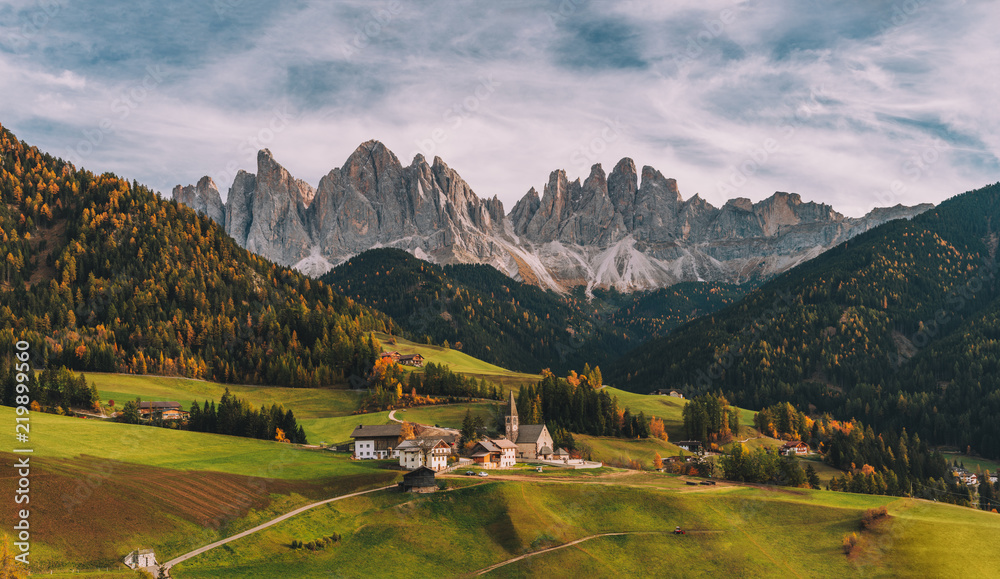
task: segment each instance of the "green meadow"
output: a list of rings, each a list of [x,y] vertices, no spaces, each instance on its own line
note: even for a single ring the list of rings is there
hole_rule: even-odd
[[[490,572],[486,577],[562,576],[623,577],[656,575],[778,577],[891,576],[953,576],[955,550],[965,541],[963,552],[974,553],[972,564],[964,557],[962,567],[972,576],[985,576],[1000,564],[1000,553],[992,540],[1000,529],[1000,516],[919,501],[816,491],[727,487],[700,492],[610,485],[494,481],[430,495],[409,495],[390,491],[333,503],[190,560],[174,568],[177,579],[197,578],[316,577],[363,577],[462,576],[515,557],[600,533],[631,533],[621,536],[595,538],[563,549],[529,557]],[[840,550],[844,534],[860,531],[859,520],[865,508],[888,504],[892,517],[875,530],[862,533],[863,543],[850,558]],[[292,540],[311,540],[338,532],[342,541],[316,552],[291,549]],[[690,532],[680,537],[669,533],[678,524]],[[942,541],[935,539],[943,534],[955,538]]]
[[[170,469],[212,471],[232,474],[296,480],[314,479],[334,475],[361,474],[371,472],[370,462],[350,461],[323,450],[305,449],[288,444],[245,438],[66,417],[34,412],[31,416],[31,431],[30,446],[35,450],[32,456],[51,458],[75,458],[83,456]],[[11,407],[0,407],[0,420],[13,424],[15,413]]]
[[[521,385],[534,383],[542,379],[539,375],[515,372],[480,360],[455,349],[412,342],[396,336],[391,336],[381,333],[375,333],[376,338],[381,342],[383,351],[397,351],[401,354],[419,354],[424,357],[426,363],[444,364],[450,366],[452,371],[501,384],[507,388],[517,390]],[[395,345],[389,341],[395,339]]]
[[[349,414],[355,410],[362,394],[356,391],[330,388],[291,388],[267,386],[227,385],[213,382],[173,377],[145,376],[121,374],[86,373],[87,380],[95,384],[105,405],[112,399],[118,408],[128,401],[140,397],[145,400],[178,401],[186,411],[195,400],[200,404],[207,400],[218,402],[227,387],[235,395],[258,407],[278,404],[292,409],[297,418],[314,418]]]

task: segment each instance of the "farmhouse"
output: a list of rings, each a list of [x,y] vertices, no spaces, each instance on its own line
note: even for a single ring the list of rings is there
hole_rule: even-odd
[[[652,392],[651,394],[658,395],[669,396],[683,399],[685,395],[676,390],[660,389]]]
[[[530,459],[543,458],[552,454],[553,440],[545,425],[520,425],[514,395],[510,392],[508,414],[505,419],[506,438],[517,445],[517,457]]]
[[[515,455],[519,446],[507,439],[481,439],[473,449],[471,457],[476,465],[486,469],[499,468],[510,468],[514,466],[516,462]]]
[[[380,354],[380,358],[389,358],[393,362],[398,363],[400,360],[400,356],[399,352],[395,351],[389,351],[387,352],[383,352]]]
[[[432,439],[421,439],[405,440],[399,443],[395,450],[398,454],[400,466],[410,470],[415,470],[426,466],[434,471],[443,470],[447,465],[447,458],[452,452],[452,446],[440,438]]]
[[[424,357],[417,353],[418,354],[402,355],[398,355],[398,363],[405,365],[416,367],[422,367],[424,362]]]
[[[691,452],[697,452],[701,450],[702,444],[700,441],[680,441],[675,444],[682,449]]]
[[[139,549],[128,554],[123,560],[124,564],[132,569],[151,567],[155,567],[157,564],[155,558],[155,552],[151,549]]]
[[[809,446],[803,442],[799,441],[791,441],[783,444],[779,450],[779,454],[787,456],[790,455],[806,455],[809,451]]]
[[[139,405],[140,417],[147,419],[154,419],[161,418],[164,420],[179,420],[186,417],[188,413],[182,410],[180,402],[170,401],[141,401]]]
[[[402,440],[401,432],[402,428],[401,422],[383,425],[359,425],[352,433],[350,437],[354,439],[355,447],[354,457],[358,459],[383,459],[396,456],[395,449]]]
[[[399,483],[399,488],[404,492],[409,492],[426,493],[436,491],[435,471],[426,467],[420,467],[412,471],[403,475],[403,481]]]

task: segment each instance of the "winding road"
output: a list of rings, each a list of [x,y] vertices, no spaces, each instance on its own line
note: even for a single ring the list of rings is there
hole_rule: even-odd
[[[179,556],[163,564],[167,571],[168,577],[170,568],[184,561],[225,544],[239,539],[274,525],[306,511],[322,505],[337,501],[362,495],[395,488],[396,484],[388,486],[347,494],[309,504],[289,512],[267,522],[232,536],[210,544]]]

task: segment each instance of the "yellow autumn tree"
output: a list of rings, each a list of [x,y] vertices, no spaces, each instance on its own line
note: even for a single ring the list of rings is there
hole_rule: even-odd
[[[660,439],[664,441],[668,441],[668,435],[665,430],[664,425],[662,420],[656,417],[653,417],[650,422],[650,436]]]
[[[663,468],[662,458],[659,453],[655,453],[653,461],[653,469],[659,470]]]
[[[0,577],[14,579],[22,579],[27,577],[24,567],[16,561],[10,550],[8,536],[4,534],[2,542],[0,542]]]
[[[275,440],[279,442],[286,442],[284,443],[290,442],[285,436],[285,435],[284,431],[280,428],[276,428]]]

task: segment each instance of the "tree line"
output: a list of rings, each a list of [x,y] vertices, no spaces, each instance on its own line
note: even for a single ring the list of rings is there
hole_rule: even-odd
[[[599,436],[608,436],[628,438],[646,438],[650,436],[650,425],[643,412],[633,415],[628,407],[619,406],[617,397],[612,397],[594,381],[599,374],[599,369],[586,369],[582,375],[573,371],[565,378],[558,377],[547,369],[542,371],[543,379],[535,385],[528,385],[520,389],[516,401],[520,424],[546,424],[551,431],[562,429],[569,432]]]

